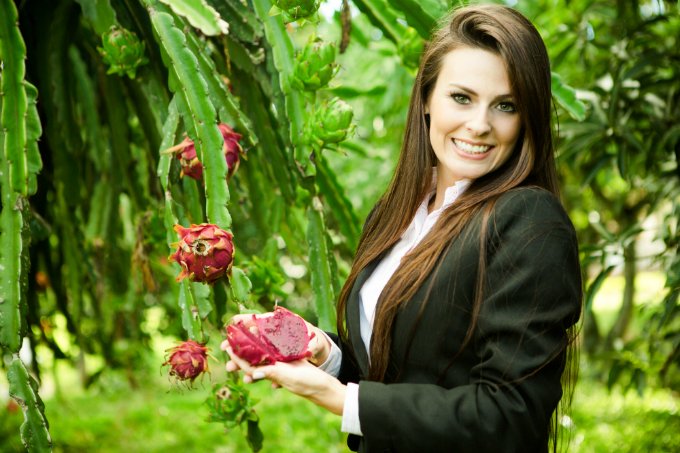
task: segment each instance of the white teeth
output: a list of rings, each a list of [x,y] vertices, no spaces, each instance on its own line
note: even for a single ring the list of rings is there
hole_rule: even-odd
[[[458,140],[454,139],[454,143],[458,148],[467,153],[474,154],[482,154],[488,151],[492,147],[488,145],[474,145]]]

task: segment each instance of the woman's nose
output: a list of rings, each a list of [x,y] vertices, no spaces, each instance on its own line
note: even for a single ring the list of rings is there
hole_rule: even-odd
[[[491,125],[489,119],[489,113],[486,107],[479,106],[479,108],[475,109],[472,113],[466,124],[466,129],[476,136],[482,136],[488,133],[491,129]]]

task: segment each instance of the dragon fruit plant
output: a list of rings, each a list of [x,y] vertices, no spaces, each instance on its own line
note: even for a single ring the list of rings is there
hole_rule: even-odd
[[[202,180],[203,166],[198,158],[194,142],[187,136],[181,143],[168,149],[163,153],[175,153],[176,157],[180,162],[181,170],[180,176],[186,176],[198,180]],[[240,161],[240,156],[245,153],[239,142],[243,135],[236,133],[228,124],[220,123],[218,127],[224,139],[224,145],[223,149],[228,169],[228,180],[233,175],[238,168]]]
[[[334,146],[345,139],[353,129],[352,123],[353,111],[350,105],[338,98],[334,98],[322,104],[308,120],[305,126],[304,139],[307,143],[318,149],[325,147]]]
[[[172,348],[168,349],[169,355],[162,366],[170,366],[170,370],[169,374],[181,381],[185,381],[189,380],[192,383],[199,376],[208,370],[208,348],[192,340],[188,340]]]
[[[274,0],[274,4],[270,13],[272,15],[282,13],[284,17],[284,22],[288,23],[302,19],[308,19],[316,13],[320,5],[320,0]]]
[[[336,73],[338,66],[335,62],[336,54],[336,49],[334,43],[326,44],[320,39],[312,36],[309,41],[302,50],[296,57],[292,82],[295,87],[307,91],[315,91],[326,86]]]
[[[131,79],[135,78],[137,68],[147,63],[148,61],[144,54],[145,45],[137,37],[135,33],[123,28],[116,26],[112,26],[107,32],[102,35],[102,47],[97,47],[98,52],[101,54],[103,60],[109,67],[107,74],[113,74],[126,75]]]
[[[176,279],[180,281],[187,277],[190,281],[201,282],[211,284],[229,274],[234,257],[233,235],[229,232],[222,229],[213,224],[204,223],[197,225],[192,224],[188,229],[177,224],[173,227],[180,237],[179,242],[172,244],[178,248],[168,259],[177,262],[183,268]]]
[[[209,410],[208,421],[222,423],[227,430],[246,424],[246,440],[254,453],[262,450],[263,434],[259,427],[259,417],[254,408],[257,401],[251,398],[249,392],[240,382],[237,373],[228,373],[228,381],[213,386],[211,394],[206,401]]]
[[[274,312],[266,315],[253,315],[253,321],[257,329],[257,333],[253,333],[243,321],[227,326],[227,342],[235,354],[253,365],[264,365],[273,363],[278,361],[287,362],[298,360],[311,356],[308,346],[310,341],[315,335],[308,332],[306,323],[301,317],[282,307],[277,306]],[[224,342],[222,347],[226,348]]]

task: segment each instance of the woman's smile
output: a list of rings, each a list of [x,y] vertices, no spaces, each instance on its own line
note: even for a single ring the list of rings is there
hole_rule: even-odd
[[[468,156],[476,159],[478,158],[482,158],[490,151],[492,147],[491,145],[477,144],[470,143],[460,139],[452,139],[453,144],[457,149],[460,152],[465,156]]]

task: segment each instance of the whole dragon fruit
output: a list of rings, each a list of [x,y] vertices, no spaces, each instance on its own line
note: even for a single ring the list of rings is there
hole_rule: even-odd
[[[253,319],[257,328],[257,333],[252,333],[242,320],[227,327],[227,341],[235,354],[247,361],[252,365],[262,365],[271,364],[278,361],[288,362],[312,356],[307,346],[314,335],[309,333],[305,322],[301,317],[282,307],[277,306],[273,313],[262,315],[253,315]]]
[[[170,375],[175,377],[180,380],[189,380],[192,382],[201,374],[208,371],[208,363],[207,356],[208,348],[192,340],[189,340],[167,350],[171,353],[162,366],[170,365]]]
[[[163,152],[169,152],[176,153],[176,158],[180,161],[181,171],[180,176],[186,176],[198,180],[202,179],[203,166],[198,158],[194,142],[188,136],[179,144]],[[220,123],[218,127],[223,137],[224,143],[223,150],[228,169],[228,173],[227,178],[230,178],[238,168],[240,160],[240,155],[244,153],[239,141],[243,135],[236,133],[228,124]]]
[[[187,277],[191,281],[213,283],[229,273],[232,264],[234,252],[233,235],[229,232],[221,229],[215,225],[207,223],[196,225],[192,224],[189,228],[185,228],[180,225],[175,225],[174,229],[181,236],[179,242],[175,244],[178,248],[168,259],[179,263],[182,267],[182,271],[177,277],[177,282]]]

